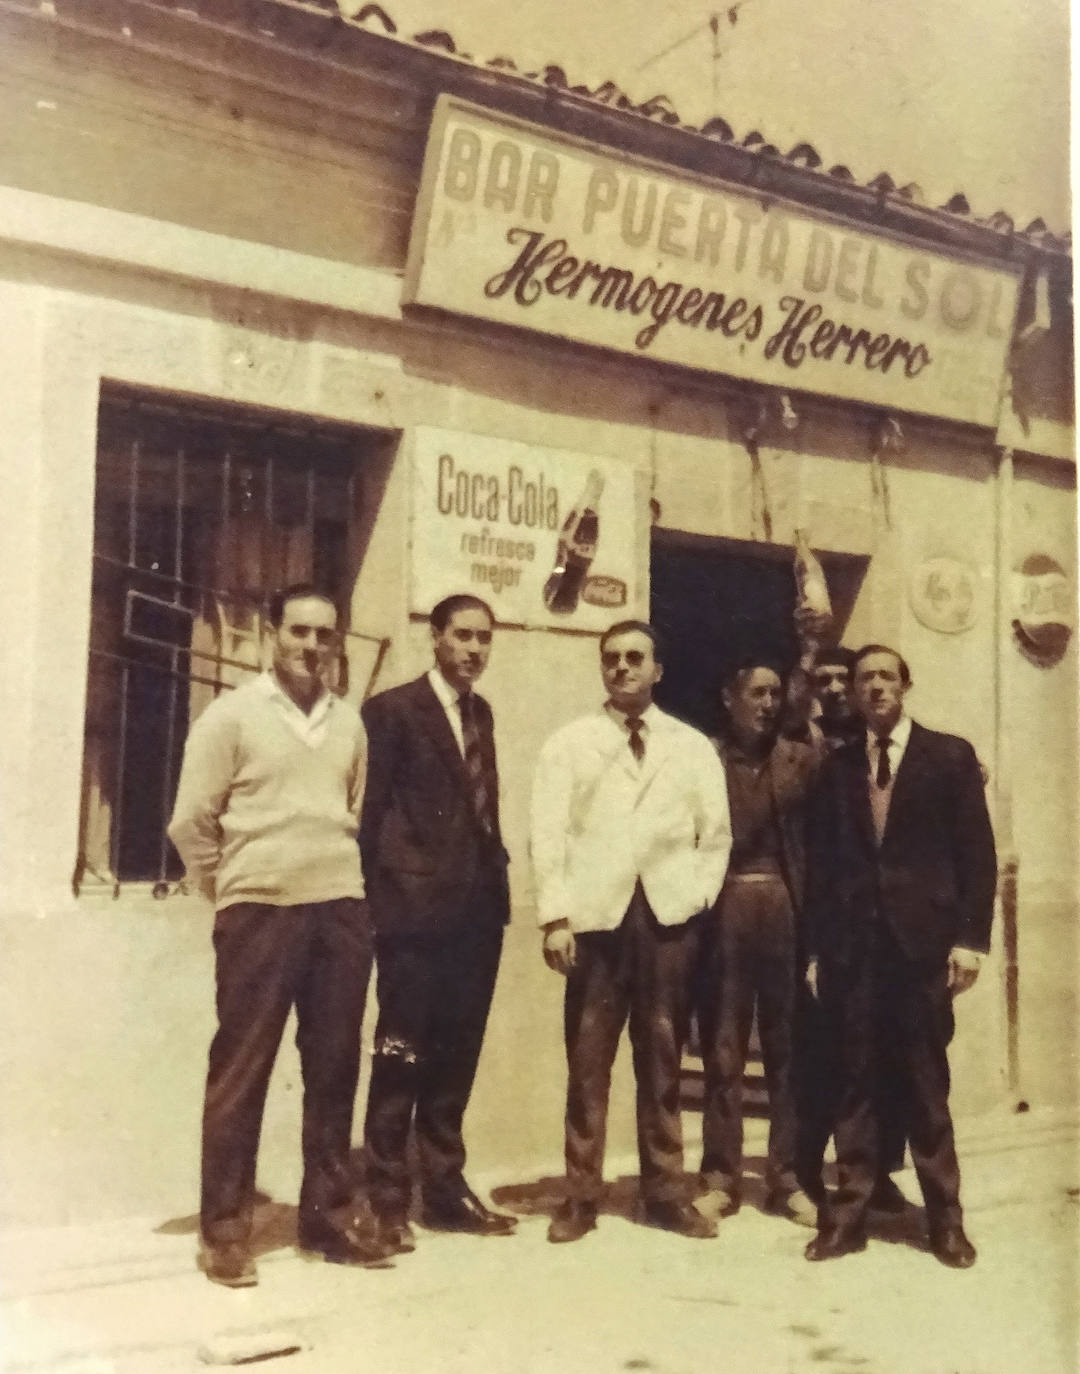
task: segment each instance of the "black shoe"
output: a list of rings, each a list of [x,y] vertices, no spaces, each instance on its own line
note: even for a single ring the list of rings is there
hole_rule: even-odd
[[[939,1261],[948,1267],[958,1269],[968,1269],[976,1263],[977,1252],[967,1237],[961,1225],[957,1224],[944,1227],[939,1231],[931,1233],[931,1249]]]
[[[811,1261],[822,1261],[836,1259],[848,1254],[863,1251],[866,1247],[866,1236],[863,1230],[828,1227],[821,1230],[808,1244],[805,1249],[805,1257]]]
[[[644,1220],[647,1225],[670,1231],[688,1238],[703,1239],[717,1237],[717,1223],[690,1204],[673,1201],[648,1200],[644,1205]]]
[[[547,1236],[548,1241],[552,1243],[566,1243],[578,1240],[588,1232],[596,1228],[597,1216],[597,1207],[595,1203],[574,1199],[568,1199],[559,1206],[549,1225]]]
[[[483,1236],[508,1236],[514,1233],[517,1223],[516,1217],[494,1212],[489,1209],[466,1187],[457,1193],[449,1196],[433,1196],[425,1198],[421,1218],[423,1225],[429,1229],[467,1233]]]
[[[397,1249],[380,1234],[378,1227],[361,1218],[354,1218],[343,1224],[333,1223],[324,1216],[314,1219],[301,1217],[298,1229],[299,1248],[305,1252],[319,1255],[329,1263],[371,1268],[391,1268],[390,1259]]]
[[[870,1211],[897,1216],[905,1212],[908,1204],[906,1198],[894,1180],[886,1175],[876,1180],[869,1202]]]
[[[256,1268],[247,1245],[239,1242],[214,1245],[201,1241],[197,1264],[210,1281],[231,1288],[254,1287],[258,1282]]]

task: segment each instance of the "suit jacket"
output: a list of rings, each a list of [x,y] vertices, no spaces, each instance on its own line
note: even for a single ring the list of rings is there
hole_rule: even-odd
[[[537,764],[532,799],[532,855],[538,891],[539,924],[566,918],[575,931],[613,930],[622,922],[639,877],[656,919],[666,927],[681,924],[714,902],[724,878],[731,842],[726,783],[720,760],[706,736],[652,706],[645,715],[648,726],[645,757],[640,767],[630,752],[626,731],[603,710],[565,725],[545,742]]]
[[[495,835],[486,835],[476,820],[469,777],[446,713],[425,676],[377,695],[363,706],[362,715],[368,738],[368,769],[359,829],[359,839],[369,903],[376,931],[383,934],[435,933],[475,919],[508,920],[507,856],[499,835],[497,795],[494,799]],[[475,696],[475,712],[482,748],[489,751],[490,774],[496,776],[491,708],[483,698]]]
[[[970,744],[961,738],[928,730],[915,723],[896,775],[882,844],[876,844],[868,788],[869,768],[864,739],[842,747],[823,762],[810,810],[810,951],[834,962],[845,963],[860,946],[860,937],[874,918],[887,922],[903,953],[913,961],[943,961],[954,944],[985,952],[989,946],[996,881],[996,854],[980,769]]]
[[[813,746],[781,735],[772,746],[766,766],[780,837],[780,857],[782,873],[796,916],[803,911],[805,900],[807,859],[806,838],[806,813],[809,796],[822,753]],[[726,762],[729,744],[722,740],[718,745],[721,758]]]

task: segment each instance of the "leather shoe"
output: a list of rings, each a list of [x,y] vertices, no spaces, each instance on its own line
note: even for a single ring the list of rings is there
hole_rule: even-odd
[[[863,1251],[866,1247],[866,1237],[863,1231],[829,1227],[821,1230],[808,1244],[805,1249],[805,1257],[811,1261],[822,1261],[836,1259],[848,1254]]]
[[[663,1200],[649,1200],[644,1204],[644,1216],[645,1224],[690,1238],[699,1239],[714,1238],[717,1234],[716,1222],[706,1216],[695,1207],[689,1204]]]
[[[316,1219],[301,1217],[298,1229],[299,1248],[304,1252],[320,1255],[325,1261],[337,1264],[371,1268],[391,1268],[390,1259],[396,1249],[380,1232],[378,1227],[367,1224],[359,1217],[342,1224],[335,1223],[322,1216]]]
[[[247,1246],[241,1243],[235,1242],[214,1246],[204,1241],[200,1243],[198,1266],[210,1281],[231,1288],[253,1287],[258,1283],[256,1268]]]
[[[466,1189],[451,1196],[425,1198],[421,1219],[425,1227],[436,1230],[460,1232],[484,1236],[508,1236],[514,1233],[518,1218],[489,1210],[470,1190]]]
[[[808,1195],[799,1188],[790,1191],[774,1190],[766,1196],[764,1207],[766,1212],[784,1217],[799,1225],[812,1229],[816,1228],[818,1223],[818,1208]]]
[[[595,1203],[573,1199],[568,1199],[559,1206],[550,1223],[547,1234],[548,1241],[552,1243],[566,1243],[578,1240],[596,1227],[597,1215],[597,1207]]]
[[[967,1237],[961,1225],[957,1224],[931,1234],[931,1249],[939,1261],[948,1267],[959,1269],[968,1269],[976,1263],[977,1252]]]
[[[869,1200],[870,1209],[879,1213],[891,1215],[899,1215],[905,1212],[908,1204],[906,1197],[892,1178],[886,1175],[876,1181]]]

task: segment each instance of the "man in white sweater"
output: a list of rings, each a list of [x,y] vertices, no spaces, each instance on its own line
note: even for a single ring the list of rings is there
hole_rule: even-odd
[[[577,1240],[594,1227],[602,1188],[603,1151],[611,1069],[623,1027],[628,1019],[637,1087],[637,1117],[644,1216],[647,1223],[693,1238],[714,1237],[717,1226],[681,1197],[683,1158],[679,1094],[680,1061],[688,1022],[690,984],[704,913],[711,908],[723,883],[731,841],[724,770],[711,744],[702,734],[656,708],[651,694],[662,673],[655,631],[642,621],[624,621],[612,626],[600,640],[601,671],[608,698],[602,709],[560,728],[544,745],[536,769],[532,810],[532,847],[545,961],[567,978],[565,1012],[568,1082],[565,1146],[568,1194],[552,1221],[547,1238],[556,1243]]]
[[[216,906],[214,933],[218,1027],[211,1046],[203,1116],[200,1266],[212,1281],[236,1288],[257,1282],[251,1249],[256,1157],[268,1082],[289,1012],[295,1005],[304,1089],[302,1141],[304,1167],[299,1209],[299,1244],[335,1263],[384,1264],[388,1248],[360,1208],[349,1161],[362,1017],[371,968],[373,943],[356,839],[367,754],[363,726],[354,708],[328,691],[324,678],[338,638],[334,603],[307,583],[278,592],[269,605],[274,657],[269,671],[212,702],[190,729],[170,832],[192,881]]]

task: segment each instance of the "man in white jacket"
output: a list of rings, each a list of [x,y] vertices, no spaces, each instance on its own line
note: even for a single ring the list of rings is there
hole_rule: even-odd
[[[716,1227],[680,1196],[683,1158],[679,1094],[680,1063],[688,1019],[690,984],[700,936],[700,915],[712,906],[723,883],[731,842],[725,775],[714,748],[702,734],[657,709],[651,697],[663,671],[655,630],[643,621],[623,621],[612,626],[600,640],[601,671],[608,698],[602,709],[556,730],[542,749],[535,776],[532,812],[532,850],[545,961],[566,977],[565,1029],[568,1064],[566,1135],[567,1196],[549,1226],[551,1242],[575,1241],[594,1227],[601,1193],[606,1118],[611,1070],[621,1032],[628,1018],[637,1087],[637,1119],[644,1212],[647,1223],[697,1239],[716,1235]]]

